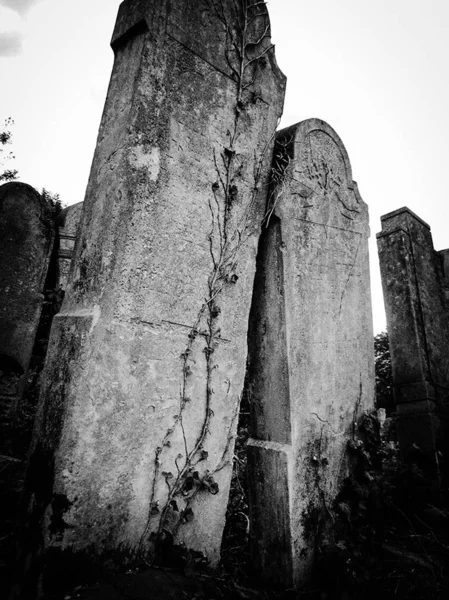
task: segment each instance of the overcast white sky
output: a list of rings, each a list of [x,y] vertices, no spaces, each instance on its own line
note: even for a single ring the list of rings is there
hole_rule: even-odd
[[[436,250],[449,247],[448,204],[446,197],[446,175],[449,163],[449,86],[448,82],[449,36],[449,0],[270,0],[269,8],[278,64],[288,78],[287,90],[282,127],[312,117],[324,119],[337,131],[347,148],[362,197],[369,205],[372,236],[370,249],[375,334],[385,328],[375,235],[380,229],[380,215],[406,205],[431,225]],[[0,0],[0,122],[10,116],[15,120],[12,149],[17,159],[7,167],[18,169],[21,181],[59,193],[63,202],[72,204],[83,200],[113,59],[109,44],[120,0]]]

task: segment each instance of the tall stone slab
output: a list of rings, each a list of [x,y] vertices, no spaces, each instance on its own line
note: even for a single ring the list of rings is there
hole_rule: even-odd
[[[440,258],[442,288],[445,307],[448,314],[449,314],[449,249],[445,249],[437,252],[437,253]]]
[[[381,217],[382,231],[377,235],[380,265],[388,328],[393,375],[394,393],[398,417],[397,430],[402,453],[405,459],[416,445],[430,458],[435,468],[438,468],[437,449],[445,449],[445,430],[441,427],[442,421],[447,421],[449,402],[449,322],[446,295],[447,251],[435,252],[429,225],[408,209],[404,207]]]
[[[27,486],[33,498],[30,520],[44,524],[32,550],[45,562],[58,555],[91,559],[111,554],[122,563],[127,556],[161,557],[169,554],[173,543],[204,553],[212,566],[218,561],[230,480],[236,422],[245,369],[248,320],[258,239],[266,205],[266,189],[276,126],[282,110],[285,79],[276,65],[265,4],[252,0],[127,0],[121,4],[112,41],[115,60],[83,208],[70,279],[61,312],[54,318]],[[40,483],[32,483],[38,472]]]
[[[57,242],[58,246],[57,261],[57,272],[56,274],[57,286],[65,290],[67,285],[71,262],[74,249],[77,231],[81,216],[83,203],[79,202],[64,209],[59,213],[57,221]]]
[[[0,186],[0,416],[1,420],[9,420],[22,393],[31,357],[42,307],[44,285],[54,240],[54,234],[47,204],[37,191],[29,185],[18,182],[11,182]]]
[[[271,208],[260,241],[249,331],[248,392],[251,404],[252,436],[248,443],[250,506],[253,557],[263,577],[285,584],[296,584],[306,577],[312,562],[317,534],[346,474],[346,447],[354,432],[354,423],[364,410],[374,406],[374,362],[368,255],[368,211],[353,180],[348,155],[339,137],[329,125],[319,119],[310,119],[283,130],[277,136],[273,168],[274,187],[271,191]]]

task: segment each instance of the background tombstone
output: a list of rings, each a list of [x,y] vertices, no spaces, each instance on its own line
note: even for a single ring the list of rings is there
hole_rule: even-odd
[[[42,307],[44,286],[54,239],[54,233],[48,205],[38,192],[26,183],[11,182],[0,186],[0,408],[2,421],[9,421],[22,393],[33,348]]]
[[[80,202],[63,209],[59,214],[57,220],[58,233],[57,237],[58,241],[57,270],[57,286],[65,290],[67,285],[71,262],[74,249],[78,225],[80,221],[83,203]]]
[[[95,560],[106,553],[122,564],[137,553],[165,556],[182,543],[206,555],[212,565],[218,561],[230,481],[236,421],[245,370],[247,328],[259,232],[266,205],[266,189],[276,125],[282,110],[285,80],[275,61],[265,4],[251,0],[237,3],[232,0],[128,1],[121,3],[112,42],[115,60],[86,195],[71,274],[62,310],[54,319],[43,381],[43,389],[26,485],[33,503],[28,520],[41,530],[28,550],[43,561],[77,557]]]
[[[354,436],[354,423],[364,410],[374,406],[374,360],[368,255],[368,211],[353,181],[348,156],[340,139],[330,126],[318,119],[311,119],[278,132],[273,165],[274,186],[271,195],[271,211],[260,240],[249,332],[249,351],[247,389],[251,404],[252,436],[248,443],[248,459],[252,552],[262,576],[285,585],[298,583],[303,579],[312,563],[316,532],[325,518],[345,474],[347,442]]]
[[[435,252],[429,226],[410,210],[404,207],[381,217],[382,231],[377,235],[380,265],[387,320],[392,365],[394,393],[398,416],[397,429],[402,456],[406,459],[417,445],[430,460],[434,469],[438,469],[437,449],[447,451],[447,444],[444,440],[446,430],[441,428],[441,420],[447,422],[449,399],[449,329],[447,301],[447,250]]]
[[[446,312],[449,316],[449,249],[445,249],[437,252],[437,253],[440,258],[441,264],[441,278],[443,295],[444,299],[444,303],[446,308]]]

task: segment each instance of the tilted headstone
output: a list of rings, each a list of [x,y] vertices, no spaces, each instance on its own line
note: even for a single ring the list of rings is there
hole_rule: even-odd
[[[285,79],[275,63],[266,6],[255,0],[127,1],[121,4],[112,42],[115,61],[88,185],[71,275],[62,310],[54,319],[45,370],[38,422],[26,485],[34,500],[31,519],[43,523],[42,536],[33,551],[95,556],[113,552],[119,562],[140,552],[145,558],[168,554],[173,543],[204,553],[212,565],[218,561],[232,467],[234,436],[245,369],[248,321],[258,240],[266,205],[266,191],[276,125],[282,110]],[[33,487],[33,473],[41,473],[39,486]]]
[[[271,208],[260,240],[249,332],[249,351],[247,389],[251,405],[252,429],[248,447],[248,458],[252,551],[255,562],[264,577],[285,584],[295,584],[305,577],[312,562],[316,533],[320,522],[326,518],[345,474],[347,442],[354,436],[354,424],[366,409],[374,407],[374,361],[368,254],[368,211],[353,180],[347,152],[335,131],[320,119],[310,119],[278,132],[272,172]]]
[[[37,191],[29,185],[18,182],[11,182],[0,186],[0,418],[8,420],[22,393],[31,357],[42,307],[44,286],[54,239],[54,234],[47,204]]]
[[[58,232],[57,237],[58,248],[57,269],[56,280],[57,278],[57,287],[66,288],[70,269],[71,262],[75,244],[77,230],[80,220],[83,203],[79,202],[64,209],[59,213],[57,221]]]
[[[417,447],[429,457],[435,469],[439,468],[436,450],[445,450],[447,435],[441,427],[441,420],[447,420],[449,403],[449,318],[446,295],[447,251],[435,252],[429,226],[408,208],[404,207],[381,217],[382,230],[377,236],[382,283],[385,303],[393,376],[394,394],[397,412],[397,431],[402,454],[405,459]]]

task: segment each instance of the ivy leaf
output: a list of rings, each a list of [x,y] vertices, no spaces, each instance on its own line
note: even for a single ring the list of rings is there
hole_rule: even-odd
[[[339,510],[349,519],[350,519],[351,515],[351,511],[350,507],[347,503],[343,502],[340,502],[338,505]]]
[[[217,306],[214,304],[211,308],[210,313],[213,318],[216,318],[221,312],[221,310],[219,306]]]
[[[213,477],[209,475],[209,476],[204,478],[202,482],[202,488],[204,489],[213,495],[214,495],[218,494],[219,490],[219,488],[218,484],[214,481]]]
[[[210,484],[209,491],[212,495],[214,495],[218,494],[219,490],[219,488],[218,484],[214,481]]]
[[[231,198],[235,198],[236,197],[238,193],[238,189],[236,185],[231,185],[229,191],[229,193]]]
[[[189,522],[193,521],[194,517],[194,514],[192,509],[190,508],[188,508],[184,510],[182,514],[182,518],[183,522]]]

